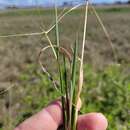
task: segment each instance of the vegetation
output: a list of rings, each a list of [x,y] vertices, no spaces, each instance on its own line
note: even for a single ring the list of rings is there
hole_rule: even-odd
[[[107,67],[102,71],[94,71],[92,66],[88,64],[87,63],[84,67],[84,78],[85,76],[82,96],[83,106],[81,110],[82,113],[86,113],[95,111],[96,112],[101,112],[107,116],[109,122],[109,126],[108,130],[121,130],[119,129],[129,130],[130,120],[129,112],[130,104],[129,102],[130,98],[130,75],[129,73],[125,74],[127,70],[124,70],[124,66],[114,65]],[[13,98],[13,103],[16,107],[19,103],[22,108],[15,108],[15,111],[18,111],[15,117],[17,117],[12,119],[13,121],[14,127],[17,123],[18,124],[24,120],[40,110],[50,102],[60,96],[52,86],[51,82],[40,72],[35,72],[35,66],[33,69],[31,65],[30,65],[23,74],[22,73],[19,80],[24,83],[24,84],[20,87],[24,89],[20,92],[19,93],[16,89],[12,89],[16,95],[13,95],[12,100]],[[37,78],[38,81],[31,81],[33,77]],[[18,99],[16,100],[16,96],[17,94]],[[15,115],[15,112],[11,113]],[[4,128],[7,129],[7,127]]]

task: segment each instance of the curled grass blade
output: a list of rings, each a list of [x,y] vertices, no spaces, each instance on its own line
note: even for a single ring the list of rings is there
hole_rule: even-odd
[[[44,52],[48,49],[52,47],[50,46],[51,45],[47,46],[41,49],[39,53],[38,60],[39,63],[44,73],[49,79],[49,81],[50,79],[56,89],[60,94],[62,97],[63,95],[64,94],[60,92],[59,87],[59,86],[53,78],[53,77],[47,70],[43,65],[43,64],[40,58],[41,58],[41,55],[45,53]],[[63,55],[65,55],[65,56],[69,61],[70,63],[70,54],[69,53],[65,48],[61,47],[59,49],[59,53]],[[56,44],[55,46],[54,44],[54,48],[57,48]]]

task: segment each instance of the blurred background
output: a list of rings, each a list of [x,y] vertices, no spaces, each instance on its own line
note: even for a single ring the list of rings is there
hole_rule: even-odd
[[[43,31],[44,30],[48,30],[55,22],[54,6],[55,0],[0,0],[0,126],[0,130],[11,130],[18,124],[40,110],[50,102],[57,98],[59,95],[48,79],[43,73],[38,63],[38,55],[41,48],[45,47],[48,43],[44,35],[31,36],[1,37],[14,34],[29,34]],[[90,7],[89,10],[87,32],[87,40],[85,48],[84,80],[84,86],[82,96],[83,105],[81,110],[83,113],[94,112],[102,112],[109,119],[109,126],[108,130],[130,130],[130,1],[126,0],[111,0],[107,1],[103,0],[96,0],[91,2],[95,7],[107,30],[113,43],[113,48],[109,43],[96,17]],[[58,14],[60,14],[79,4],[84,4],[66,16],[65,16],[59,25],[60,31],[60,44],[69,50],[75,41],[77,32],[79,36],[79,56],[82,43],[84,12],[84,6],[85,0],[57,0],[58,10]],[[58,77],[56,68],[54,58],[50,49],[42,56],[43,63],[53,75],[57,75],[54,78]],[[50,38],[54,44],[55,42],[55,32],[54,30],[49,33]]]

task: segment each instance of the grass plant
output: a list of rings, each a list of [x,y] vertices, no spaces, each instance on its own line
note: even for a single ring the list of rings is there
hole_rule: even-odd
[[[54,46],[51,42],[49,38],[46,33],[46,36],[49,42],[56,59],[58,67],[59,77],[59,85],[60,87],[58,88],[61,94],[62,111],[63,117],[63,130],[76,130],[76,125],[77,121],[78,113],[77,105],[80,98],[80,94],[82,90],[83,80],[83,64],[84,50],[86,39],[87,18],[88,17],[88,0],[86,3],[85,19],[84,26],[83,42],[80,61],[79,74],[79,80],[77,85],[76,82],[76,73],[78,69],[77,67],[77,63],[78,55],[77,56],[78,48],[78,40],[75,41],[72,58],[70,61],[66,55],[70,53],[66,50],[65,54],[64,52],[60,50],[60,42],[59,29],[57,9],[56,4],[55,7],[55,31],[56,45]],[[67,58],[69,60],[70,70],[70,76],[69,74],[70,80],[68,77],[67,66],[66,62]],[[48,73],[39,60],[40,63],[45,73],[48,75]],[[62,60],[62,64],[60,64],[60,60],[61,54],[63,58]],[[64,14],[68,14],[73,8],[66,13]],[[48,79],[53,79],[51,78],[50,78]],[[45,49],[44,47],[43,50]]]

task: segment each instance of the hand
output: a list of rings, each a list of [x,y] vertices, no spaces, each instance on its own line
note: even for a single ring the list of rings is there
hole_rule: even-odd
[[[17,130],[57,130],[57,129],[62,123],[62,113],[60,101],[55,101],[49,105],[40,112],[30,118],[26,120],[16,128],[14,129]],[[77,128],[79,130],[106,130],[108,123],[107,124],[107,119],[100,113],[88,113],[90,114],[81,115],[78,117]]]

